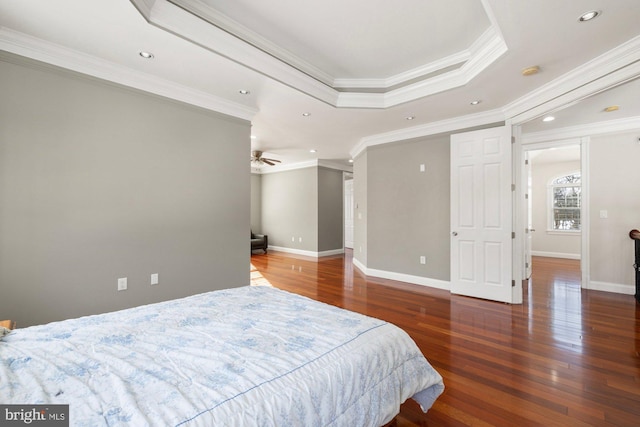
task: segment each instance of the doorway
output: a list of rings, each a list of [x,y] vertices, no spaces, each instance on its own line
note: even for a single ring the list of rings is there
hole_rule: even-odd
[[[583,278],[586,270],[584,263],[585,243],[587,230],[584,213],[586,172],[582,154],[583,146],[581,140],[573,140],[523,146],[523,157],[525,164],[525,199],[526,203],[525,216],[525,278],[529,279],[536,264],[531,257],[541,257],[560,260],[573,260],[569,265],[579,262]]]

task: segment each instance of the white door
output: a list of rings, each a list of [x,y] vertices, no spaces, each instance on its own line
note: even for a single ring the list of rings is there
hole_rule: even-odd
[[[451,293],[505,302],[512,302],[512,186],[511,131],[509,126],[451,135]]]
[[[345,248],[353,248],[354,232],[354,204],[353,183],[353,179],[349,179],[344,181],[344,232],[345,240],[344,244]]]

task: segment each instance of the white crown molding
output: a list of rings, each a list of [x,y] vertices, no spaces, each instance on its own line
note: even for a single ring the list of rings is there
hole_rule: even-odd
[[[250,121],[257,114],[258,110],[185,86],[173,82],[153,75],[128,68],[122,65],[80,52],[0,26],[0,49],[18,55],[98,78],[200,107],[220,113]]]
[[[580,100],[640,75],[640,35],[582,65],[505,106],[503,110],[506,116],[512,119],[513,124],[520,124],[540,116],[553,110],[565,107]]]
[[[196,44],[201,47],[231,60],[315,98],[330,105],[336,105],[339,92],[316,79],[240,39],[166,0],[156,0],[153,9],[147,19],[152,24],[162,29],[179,36]]]
[[[411,80],[417,79],[455,65],[461,64],[467,61],[471,58],[471,54],[470,50],[465,50],[433,62],[396,75],[388,78],[378,79],[356,79],[336,78],[332,86],[336,88],[346,88],[355,89],[359,88],[366,89],[387,89],[394,86],[399,85]]]
[[[522,144],[528,144],[558,140],[564,140],[572,138],[579,138],[585,136],[595,136],[609,134],[622,133],[632,131],[640,131],[640,116],[627,118],[586,124],[573,126],[545,131],[528,133],[522,134]]]
[[[353,167],[349,165],[345,165],[328,160],[318,159],[313,160],[288,164],[281,164],[273,166],[264,166],[260,168],[252,168],[252,173],[257,174],[267,174],[283,172],[314,167],[321,167],[348,172],[353,172]]]
[[[210,51],[223,56],[337,108],[387,108],[461,86],[466,84],[508,50],[487,3],[482,2],[492,24],[468,49],[438,61],[383,79],[339,79],[319,69],[211,8],[199,0],[188,1],[182,0],[131,0],[150,23],[193,42]],[[335,88],[365,89],[389,88],[424,76],[422,81],[384,93],[340,92]],[[465,63],[458,69],[428,78],[429,74],[460,63]]]
[[[131,0],[131,2],[136,8],[147,20],[150,15],[156,0]]]
[[[489,111],[454,118],[412,127],[395,131],[374,135],[362,138],[358,144],[350,151],[350,155],[355,158],[368,147],[394,142],[429,136],[452,131],[504,121],[505,118],[501,110],[491,110]]]
[[[221,13],[217,10],[199,0],[167,0],[170,2],[183,8],[192,13],[205,19],[211,23],[244,41],[268,53],[303,72],[312,76],[321,82],[329,86],[333,85],[334,77],[267,39],[236,21]]]

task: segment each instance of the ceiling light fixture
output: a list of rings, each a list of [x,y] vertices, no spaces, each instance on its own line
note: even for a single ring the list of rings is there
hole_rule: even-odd
[[[592,10],[581,15],[578,19],[579,22],[586,22],[592,20],[597,17],[601,14],[601,11],[593,10]]]
[[[303,114],[302,112],[302,116],[307,117],[308,117],[312,114],[308,112],[304,112]]]
[[[537,74],[540,70],[540,67],[538,66],[533,66],[525,68],[521,71],[521,73],[523,76],[528,76]]]
[[[312,149],[308,151],[311,153],[317,153],[317,150],[316,149]]]
[[[153,59],[154,57],[155,56],[151,53],[146,51],[140,51],[139,54],[142,57],[146,59]]]
[[[415,116],[408,116],[404,119],[411,121],[409,120],[414,120],[415,118]]]
[[[251,135],[250,137],[251,139],[255,139],[258,137],[255,135]]]
[[[556,119],[555,118],[554,116],[547,116],[542,119],[543,122],[550,122]]]
[[[243,95],[249,95],[251,92],[248,90],[246,90],[242,89],[244,90],[239,90],[239,93]]]
[[[353,163],[355,161],[353,159],[349,159],[348,161],[349,163]]]
[[[615,105],[611,105],[613,106],[609,106],[604,109],[605,112],[611,112],[619,110],[619,106]]]
[[[470,102],[470,105],[474,106],[479,104],[482,101],[480,100],[474,100]]]

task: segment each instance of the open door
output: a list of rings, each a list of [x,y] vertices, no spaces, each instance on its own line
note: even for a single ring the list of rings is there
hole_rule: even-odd
[[[525,246],[525,261],[524,270],[526,279],[530,278],[532,274],[532,234],[535,230],[532,224],[533,220],[532,205],[532,181],[531,168],[529,156],[529,151],[524,151],[524,171],[527,182],[527,189],[525,195],[526,205],[526,213]]]
[[[452,135],[451,140],[451,293],[504,302],[512,302],[512,177],[511,132],[510,127],[494,128]]]

